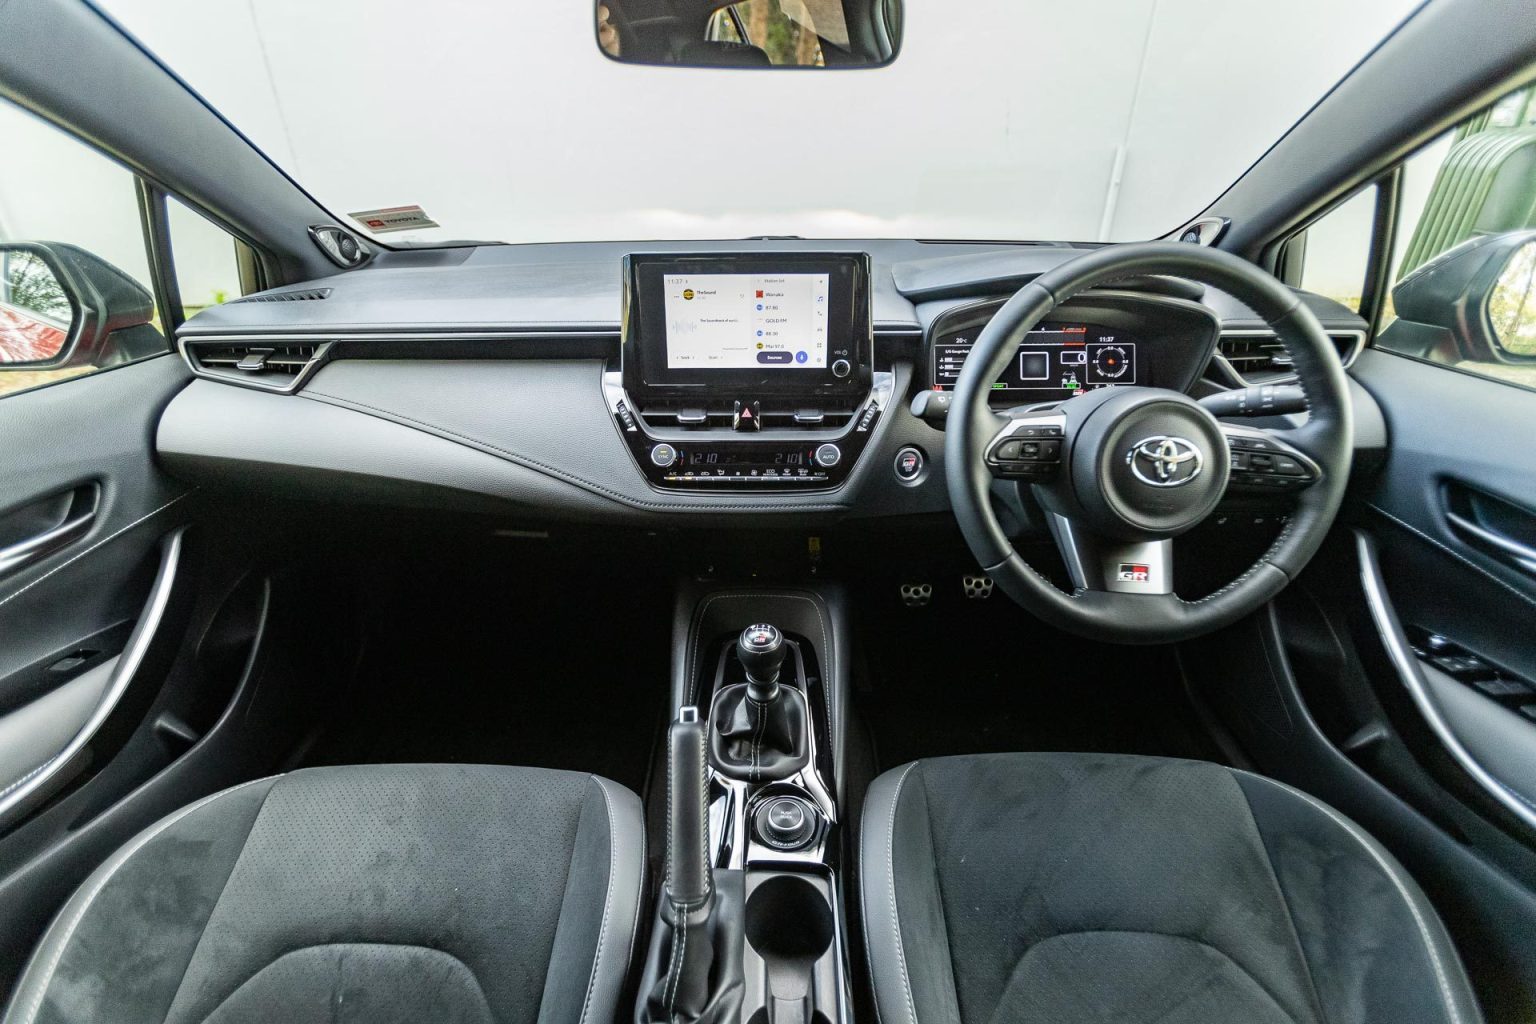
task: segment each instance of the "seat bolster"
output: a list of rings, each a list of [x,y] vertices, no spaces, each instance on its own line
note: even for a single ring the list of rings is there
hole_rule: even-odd
[[[42,938],[12,994],[3,1024],[42,1024],[108,1019],[120,1024],[159,1024],[164,1018],[185,969],[265,799],[278,777],[274,776],[238,785],[202,798],[143,830],[100,865],[65,903]],[[97,954],[104,949],[137,950],[137,955],[108,959]]]
[[[939,889],[921,761],[884,773],[869,787],[861,827],[860,887],[866,951],[880,1022],[888,1024],[960,1024],[950,947]]]
[[[621,1017],[618,1006],[632,964],[642,897],[646,858],[643,808],[633,792],[604,778],[593,776],[591,790],[583,803],[569,874],[556,931],[538,1017],[541,1024],[606,1024]]]
[[[1317,991],[1334,1024],[1391,1020],[1396,1024],[1481,1024],[1483,1018],[1460,959],[1440,919],[1421,889],[1386,848],[1347,818],[1307,793],[1260,775],[1231,770],[1245,796],[1286,901]]]

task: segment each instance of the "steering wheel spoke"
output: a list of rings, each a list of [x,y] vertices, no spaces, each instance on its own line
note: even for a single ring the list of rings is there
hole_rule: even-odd
[[[1220,422],[1219,426],[1227,441],[1231,459],[1231,467],[1228,489],[1230,493],[1293,493],[1308,488],[1322,479],[1324,473],[1318,463],[1300,447],[1284,437],[1282,432],[1250,426]]]
[[[1066,416],[1055,410],[1000,418],[999,428],[985,447],[984,458],[987,467],[994,477],[1029,483],[1042,483],[1055,478],[1060,472],[1065,441]]]
[[[1080,524],[1058,513],[1051,513],[1048,519],[1049,527],[1076,589],[1120,594],[1158,596],[1171,594],[1173,586],[1173,548],[1171,539],[1124,541],[1096,536]]]

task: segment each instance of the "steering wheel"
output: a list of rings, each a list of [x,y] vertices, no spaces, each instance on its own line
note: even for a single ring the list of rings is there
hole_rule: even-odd
[[[1086,637],[1121,643],[1162,643],[1191,638],[1235,622],[1277,595],[1317,552],[1340,507],[1353,454],[1353,423],[1347,380],[1337,352],[1313,314],[1280,281],[1237,256],[1187,243],[1152,242],[1104,246],[1043,274],[1015,294],[983,329],[961,371],[947,419],[945,482],[966,543],[992,580],[1027,611],[1057,627]],[[1044,410],[999,413],[989,407],[988,394],[1027,334],[1058,305],[1088,289],[1119,279],[1147,274],[1188,278],[1219,288],[1242,302],[1270,326],[1287,349],[1309,406],[1302,426],[1277,431],[1225,424],[1180,391],[1122,385],[1097,389]],[[1173,593],[1173,540],[1208,517],[1226,493],[1235,464],[1243,484],[1295,495],[1296,507],[1270,548],[1245,573],[1208,596],[1186,601]],[[1032,486],[1075,587],[1067,594],[1022,559],[1004,532],[989,498],[999,478]]]

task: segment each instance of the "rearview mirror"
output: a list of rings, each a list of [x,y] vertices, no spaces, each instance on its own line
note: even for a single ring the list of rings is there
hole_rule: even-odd
[[[622,63],[709,68],[871,68],[891,63],[899,47],[901,24],[900,0],[741,0],[735,4],[718,0],[598,0],[595,10],[598,47],[608,56]]]
[[[86,365],[102,366],[134,358],[165,346],[163,336],[152,324],[155,311],[154,297],[134,279],[102,259],[77,246],[51,242],[0,243],[0,371],[50,369]]]

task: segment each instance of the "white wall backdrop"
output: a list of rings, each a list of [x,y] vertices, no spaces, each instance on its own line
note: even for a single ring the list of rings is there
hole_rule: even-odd
[[[594,43],[589,0],[414,0],[102,0],[102,5],[336,213],[419,202],[443,228],[390,238],[629,239],[777,234],[970,238],[1137,238],[1164,234],[1205,206],[1415,6],[1416,0],[947,0],[907,0],[904,49],[892,67],[871,71],[781,73],[633,67],[606,60]],[[9,169],[0,176],[0,212],[13,185]],[[1118,154],[1124,172],[1116,190],[1110,180]]]

